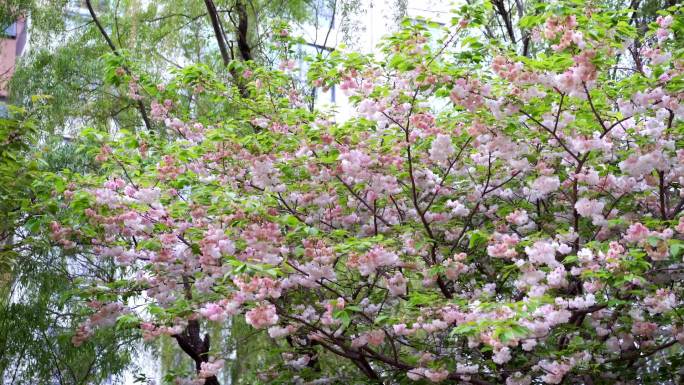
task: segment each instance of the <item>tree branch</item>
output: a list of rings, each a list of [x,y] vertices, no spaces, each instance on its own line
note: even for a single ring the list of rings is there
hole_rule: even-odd
[[[86,5],[93,21],[96,25],[100,33],[103,37],[113,53],[117,56],[121,58],[121,55],[99,20],[97,17],[92,5],[91,0],[86,0]],[[137,100],[137,106],[147,130],[152,132],[152,125],[149,119],[144,105],[141,100]],[[129,75],[131,75],[131,71],[129,70],[127,66],[123,65],[124,71]]]

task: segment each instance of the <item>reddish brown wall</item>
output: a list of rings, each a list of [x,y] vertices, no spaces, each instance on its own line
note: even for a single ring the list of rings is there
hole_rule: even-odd
[[[17,32],[16,37],[10,38],[0,38],[0,98],[7,96],[7,84],[13,73],[17,58],[21,55],[26,42],[26,25],[25,20],[21,19],[17,23],[16,30]]]

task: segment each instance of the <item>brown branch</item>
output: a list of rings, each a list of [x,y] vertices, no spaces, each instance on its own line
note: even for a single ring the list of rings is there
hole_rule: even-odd
[[[496,9],[497,14],[499,14],[503,20],[506,30],[508,37],[513,45],[517,44],[516,43],[516,39],[512,24],[511,15],[509,11],[505,7],[503,0],[493,0],[492,3]]]
[[[583,87],[587,96],[587,99],[590,105],[592,111],[597,120],[602,128],[604,133],[608,131],[608,129],[605,125],[604,121],[603,120],[596,109],[594,105],[589,91],[586,85],[587,84],[583,82]]]
[[[334,26],[336,13],[337,5],[337,0],[334,0],[332,7],[332,15],[328,28],[324,41],[320,50],[319,53],[322,54],[322,52],[326,47],[330,34]]]
[[[659,188],[659,203],[660,215],[662,220],[668,220],[668,211],[666,203],[666,192],[665,179],[665,175],[664,171],[658,171],[657,174],[658,174]]]

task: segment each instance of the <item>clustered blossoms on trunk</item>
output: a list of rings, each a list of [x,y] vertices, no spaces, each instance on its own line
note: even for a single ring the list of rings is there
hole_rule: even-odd
[[[474,33],[480,20],[477,13],[461,15],[436,43],[423,24],[409,26],[385,41],[383,59],[334,52],[328,60],[311,62],[308,77],[319,88],[340,87],[357,106],[358,115],[340,122],[324,111],[311,111],[293,85],[290,65],[276,71],[253,67],[242,74],[247,96],[226,86],[206,69],[189,68],[158,92],[151,116],[165,128],[166,139],[145,134],[122,134],[101,146],[102,174],[82,181],[62,199],[77,215],[52,227],[56,242],[118,261],[121,280],[88,289],[95,297],[93,318],[74,335],[74,343],[82,343],[96,327],[111,325],[117,316],[140,329],[145,339],[169,334],[196,363],[196,375],[178,382],[214,385],[226,357],[199,330],[241,316],[254,328],[266,330],[282,360],[258,374],[263,383],[363,383],[588,384],[657,383],[660,375],[680,371],[684,332],[681,276],[684,245],[684,98],[682,54],[674,35],[682,37],[684,21],[680,14],[660,16],[635,64],[623,51],[635,32],[627,22],[628,13],[557,7],[529,22],[535,48],[529,58],[518,56]],[[184,86],[218,104],[228,100],[232,107],[198,116],[185,101]],[[323,365],[324,357],[335,357],[336,366]],[[127,309],[143,301],[146,311]]]

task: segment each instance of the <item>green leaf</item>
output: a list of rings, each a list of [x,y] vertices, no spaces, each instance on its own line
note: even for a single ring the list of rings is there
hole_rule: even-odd
[[[333,318],[336,319],[340,320],[345,329],[348,328],[351,322],[351,315],[344,309],[340,309],[342,310],[337,310],[333,312]]]
[[[677,258],[681,256],[683,251],[684,251],[684,242],[677,240],[671,240],[670,243],[670,253],[673,258]]]

